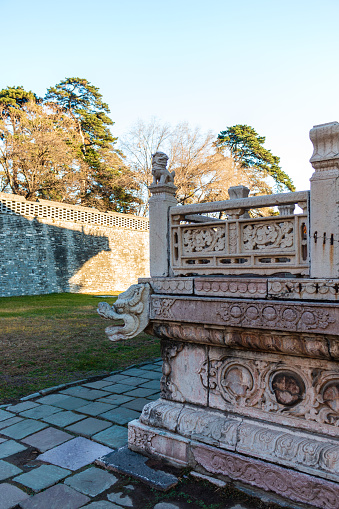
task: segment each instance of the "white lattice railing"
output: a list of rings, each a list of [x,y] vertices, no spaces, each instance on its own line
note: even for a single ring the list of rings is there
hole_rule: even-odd
[[[225,201],[173,207],[170,210],[170,223],[171,233],[170,248],[172,269],[175,275],[202,274],[234,274],[239,275],[248,273],[267,274],[286,273],[307,275],[309,271],[309,252],[308,245],[309,215],[308,210],[309,192],[287,193],[249,198],[234,199]],[[277,207],[280,214],[267,217],[251,218],[247,211],[263,207]],[[202,214],[215,213],[223,211],[226,215],[227,220],[219,220]],[[303,210],[299,215],[294,213],[296,203]]]
[[[99,225],[111,227],[117,227],[135,230],[149,231],[149,222],[148,218],[112,212],[101,212],[96,209],[73,205],[62,204],[45,200],[41,200],[37,202],[31,202],[20,196],[4,193],[0,193],[0,213],[7,214],[17,214],[28,217],[36,217],[57,220]]]

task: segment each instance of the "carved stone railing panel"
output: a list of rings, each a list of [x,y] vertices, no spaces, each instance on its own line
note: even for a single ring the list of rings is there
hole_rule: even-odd
[[[285,202],[279,206],[280,215],[266,217],[250,218],[246,211],[262,204],[266,206],[274,206],[282,201],[281,195],[238,199],[210,204],[202,204],[171,208],[171,264],[174,275],[201,274],[230,274],[239,275],[249,273],[271,275],[277,273],[287,273],[303,275],[309,275],[308,236],[308,225],[307,192],[303,193],[286,193]],[[204,212],[206,208],[209,213],[220,211],[221,203],[227,216],[226,220],[222,221],[202,216],[199,224],[199,216],[196,212]],[[304,211],[300,214],[292,214],[296,203],[302,204]]]

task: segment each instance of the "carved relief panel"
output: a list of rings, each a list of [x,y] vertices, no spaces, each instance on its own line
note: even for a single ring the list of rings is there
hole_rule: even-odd
[[[339,367],[333,363],[316,360],[309,360],[290,357],[279,358],[275,355],[267,355],[241,352],[233,353],[229,356],[225,356],[225,350],[219,348],[211,347],[208,361],[202,363],[199,371],[202,383],[209,395],[209,407],[232,411],[245,415],[268,419],[273,422],[286,424],[291,418],[291,425],[297,425],[304,428],[325,431],[335,435],[339,435],[336,430],[339,426]]]

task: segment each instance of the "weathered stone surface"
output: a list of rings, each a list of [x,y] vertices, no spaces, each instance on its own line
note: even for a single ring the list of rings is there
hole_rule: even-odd
[[[151,278],[138,278],[139,283],[149,283],[154,293],[165,294],[171,294],[186,295],[193,294],[193,278],[186,277],[184,278],[177,277],[175,278],[160,278],[155,277]]]
[[[10,418],[13,417],[13,413],[7,411],[2,409],[0,409],[0,421],[2,421]]]
[[[153,455],[163,458],[172,460],[179,465],[188,465],[189,440],[172,433],[160,431],[144,425],[140,422],[135,420],[130,422],[128,426],[128,446],[131,450],[152,456]]]
[[[112,450],[107,447],[82,437],[77,437],[38,456],[38,460],[53,464],[73,471],[91,463],[100,456],[110,453]]]
[[[80,492],[93,497],[104,491],[108,489],[117,482],[117,478],[112,474],[95,467],[90,468],[72,476],[65,480],[65,484],[75,489]]]
[[[18,404],[7,407],[7,410],[14,413],[19,413],[32,408],[40,406],[37,403],[29,401],[25,402],[19,403]]]
[[[2,285],[0,291],[1,296],[53,293],[63,291],[95,293],[110,293],[114,291],[122,291],[135,282],[139,276],[149,276],[149,238],[147,218],[111,212],[101,212],[96,209],[54,202],[30,202],[19,196],[0,193],[0,255],[2,271]],[[16,253],[15,260],[12,252]],[[16,211],[13,215],[12,208]]]
[[[312,335],[304,333],[292,333],[276,331],[270,332],[260,331],[253,329],[235,330],[224,327],[199,324],[181,323],[173,323],[167,320],[159,322],[152,323],[152,333],[159,338],[211,345],[219,345],[231,348],[275,353],[279,353],[287,355],[299,355],[302,357],[307,357],[334,360],[339,359],[339,340],[332,337],[316,335]]]
[[[125,495],[122,493],[112,493],[107,495],[107,497],[111,502],[119,504],[119,506],[126,507],[133,507],[133,502],[131,498],[127,495]]]
[[[110,422],[105,421],[101,419],[97,419],[92,417],[73,424],[65,428],[68,431],[79,434],[84,436],[89,437],[107,428],[111,425]]]
[[[207,392],[203,387],[201,383],[199,372],[201,365],[207,360],[207,349],[202,345],[196,345],[167,341],[162,341],[163,367],[163,371],[164,375],[161,380],[161,393],[164,398],[180,402],[196,403],[202,405],[207,405]]]
[[[262,299],[267,296],[267,279],[263,278],[257,279],[221,278],[215,277],[211,278],[209,277],[205,278],[194,278],[194,294],[199,296],[216,297],[218,296],[234,298],[236,297]],[[171,292],[174,294],[177,292]]]
[[[15,482],[20,483],[30,488],[35,491],[40,491],[58,482],[68,476],[71,472],[71,471],[52,465],[43,465],[39,467],[28,472],[22,474],[18,476],[13,479]]]
[[[62,411],[60,412],[52,415],[43,419],[44,421],[56,426],[63,427],[79,421],[82,419],[85,419],[86,415],[77,414],[71,411]]]
[[[268,280],[268,294],[269,298],[276,299],[292,300],[294,299],[318,301],[339,301],[339,279],[305,279],[307,280],[299,279],[288,279],[276,279]]]
[[[119,448],[126,445],[128,437],[128,432],[126,428],[121,426],[113,425],[105,430],[92,436],[92,439],[96,441],[114,449]]]
[[[25,450],[26,448],[25,446],[13,440],[8,440],[0,444],[0,458],[4,458]]]
[[[32,497],[21,502],[22,509],[77,509],[81,507],[85,504],[90,501],[89,497],[82,494],[63,484],[58,484]]]
[[[36,448],[41,452],[44,452],[73,438],[73,436],[65,432],[52,427],[48,427],[41,431],[29,436],[22,440],[23,442]]]
[[[40,419],[56,413],[61,411],[61,409],[48,405],[39,405],[39,406],[20,412],[20,416],[25,417],[27,417],[33,419]]]
[[[117,424],[123,425],[128,423],[129,421],[138,417],[139,417],[139,413],[127,408],[121,407],[119,407],[103,414],[100,416],[111,421]]]
[[[0,460],[0,480],[2,480],[7,479],[16,475],[17,475],[22,472],[22,470],[14,465],[6,461]]]
[[[338,335],[339,307],[326,304],[316,304],[310,303],[306,305],[298,302],[288,303],[276,301],[248,300],[227,299],[187,297],[168,297],[157,295],[152,295],[151,300],[150,319],[155,320],[167,320],[179,322],[198,323],[209,324],[232,327],[240,327],[277,330],[284,330],[296,332],[323,333]]]
[[[28,498],[29,498],[29,495],[20,489],[10,484],[6,483],[2,483],[0,486],[0,491],[1,509],[10,509],[14,507],[19,503]]]
[[[19,440],[40,430],[48,426],[48,425],[32,419],[24,419],[19,422],[3,429],[2,429],[1,433],[11,438]]]
[[[104,318],[114,320],[123,320],[125,325],[113,325],[106,328],[105,331],[108,337],[112,341],[118,341],[124,339],[132,338],[145,329],[149,321],[149,307],[148,303],[150,292],[150,286],[147,284],[138,284],[130,286],[127,290],[119,295],[117,301],[111,306],[105,302],[99,303],[97,312]]]
[[[96,462],[97,464],[111,470],[124,473],[133,477],[141,480],[157,488],[165,491],[176,485],[178,483],[178,479],[174,476],[161,471],[157,471],[148,467],[146,464],[147,458],[130,450],[126,446],[100,458]]]
[[[339,487],[337,483],[333,483],[316,478],[264,462],[248,458],[229,452],[207,446],[192,444],[192,453],[197,466],[202,467],[208,472],[215,474],[220,474],[252,485],[268,491],[271,491],[292,500],[309,504],[324,509],[336,509],[339,495]]]

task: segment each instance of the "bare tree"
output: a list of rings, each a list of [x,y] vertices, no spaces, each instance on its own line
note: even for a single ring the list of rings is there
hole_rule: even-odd
[[[0,108],[0,152],[1,188],[24,196],[29,199],[36,197],[50,198],[61,201],[72,199],[72,195],[76,194],[86,173],[83,162],[79,156],[78,150],[80,143],[76,122],[56,106],[51,104],[42,105],[30,100],[20,108]]]

